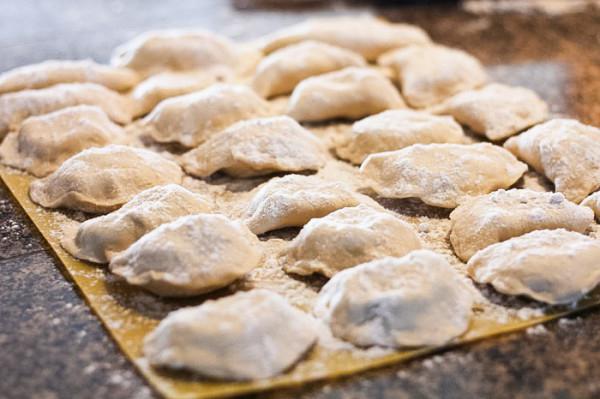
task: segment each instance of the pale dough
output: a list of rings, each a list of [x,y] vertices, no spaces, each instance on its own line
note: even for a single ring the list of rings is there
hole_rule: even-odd
[[[595,192],[588,197],[583,200],[581,204],[582,205],[588,207],[592,209],[596,217],[596,218],[600,220],[600,192]]]

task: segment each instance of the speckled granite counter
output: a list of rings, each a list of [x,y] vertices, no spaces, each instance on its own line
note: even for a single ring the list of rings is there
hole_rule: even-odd
[[[119,351],[69,282],[64,277],[39,236],[13,202],[4,188],[0,189],[0,398],[146,398],[154,395]],[[312,384],[305,387],[262,395],[274,398],[466,398],[473,397],[518,398],[573,398],[600,397],[600,343],[596,333],[600,326],[600,310],[497,339],[493,339],[430,358],[367,373],[333,382]],[[388,7],[373,10],[387,18],[415,23],[427,29],[436,41],[461,47],[479,57],[497,80],[524,85],[536,90],[550,103],[553,113],[576,117],[585,122],[600,125],[600,11],[591,8],[581,13],[551,17],[542,14],[479,16],[468,14],[455,7]],[[161,2],[152,5],[140,0],[123,2],[81,0],[75,3],[65,1],[41,2],[32,1],[3,2],[0,14],[0,70],[52,58],[94,58],[105,62],[113,46],[138,33],[152,28],[203,26],[240,39],[254,37],[310,15],[334,12],[364,12],[371,8],[363,2],[332,2],[326,6],[292,11],[257,7],[254,1],[234,1],[236,7],[224,0]]]

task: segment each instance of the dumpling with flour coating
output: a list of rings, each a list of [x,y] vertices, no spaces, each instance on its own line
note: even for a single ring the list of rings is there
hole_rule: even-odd
[[[216,84],[198,92],[171,98],[163,101],[148,115],[142,121],[140,126],[152,139],[160,143],[178,143],[186,147],[191,148],[203,143],[212,136],[233,124],[242,120],[267,116],[270,114],[269,104],[247,86],[228,84]]]
[[[128,69],[99,64],[91,60],[50,60],[35,64],[15,68],[0,75],[0,94],[5,93],[31,89],[40,89],[62,83],[96,83],[116,91],[126,91],[138,83],[139,77],[135,71]]]
[[[597,286],[600,281],[600,241],[579,233],[560,229],[554,230],[539,230],[492,245],[476,253],[468,262],[469,275],[477,282],[490,284],[499,292],[510,295],[524,295],[539,301],[551,304],[568,304],[576,302]]]
[[[503,146],[509,150],[519,158],[531,165],[536,171],[546,176],[555,186],[555,190],[562,193],[570,200],[578,203],[592,192],[600,188],[600,129],[571,119],[554,119],[529,129],[518,136],[510,138]]]
[[[344,270],[336,274],[321,290],[314,308],[315,315],[329,325],[334,336],[362,347],[375,345],[396,348],[430,345],[442,345],[466,332],[471,319],[474,300],[473,287],[452,267],[442,255],[428,250],[416,250],[403,257],[385,257]]]
[[[97,263],[107,263],[116,254],[125,250],[138,239],[145,234],[161,225],[172,221],[184,215],[210,212],[213,206],[209,200],[203,196],[193,193],[177,184],[168,184],[154,187],[139,193],[119,209],[109,214],[90,219],[80,224],[76,228],[66,232],[61,244],[70,253],[77,258]]]
[[[545,120],[548,115],[548,106],[535,92],[523,87],[514,87],[493,83],[480,89],[465,91],[457,94],[433,109],[435,113],[452,115],[456,120],[470,128],[477,133],[495,141],[504,139],[517,133],[522,130]]]
[[[443,117],[432,115],[428,113],[410,110],[389,110],[366,118],[354,123],[349,137],[336,148],[336,152],[340,158],[346,159],[356,164],[361,164],[369,154],[402,149],[416,143],[426,144],[433,143],[458,143],[465,142],[466,138],[460,125],[450,117]]]
[[[120,124],[130,123],[132,116],[132,109],[130,100],[126,97],[97,84],[91,83],[71,83],[57,85],[47,88],[36,90],[28,90],[7,94],[0,96],[0,140],[9,131],[14,131],[18,130],[22,122],[29,117],[45,114],[64,108],[79,105],[88,105],[97,106],[105,112],[111,120]]]
[[[535,230],[563,228],[569,230],[583,233],[593,221],[593,212],[588,208],[572,203],[559,193],[538,192],[526,189],[513,189],[508,191],[502,190],[496,191],[490,194],[478,197],[459,206],[449,215],[452,222],[450,238],[455,254],[465,262],[478,251],[495,243],[504,241],[510,238],[522,235]]]
[[[432,106],[461,91],[477,88],[485,83],[487,77],[484,69],[478,60],[464,51],[439,45],[430,45],[426,46],[411,46],[384,54],[378,60],[379,64],[393,69],[402,87],[402,93],[407,102],[413,107],[420,108]]]
[[[183,297],[203,294],[226,286],[257,266],[262,258],[262,252],[258,238],[240,221],[233,221],[221,215],[213,214],[199,214],[186,216],[160,226],[143,236],[123,252],[112,258],[109,265],[111,272],[123,278],[130,284],[138,286],[158,295],[172,297]]]
[[[87,148],[104,146],[110,144],[127,142],[127,136],[122,128],[111,121],[101,108],[94,106],[81,105],[66,108],[43,115],[28,118],[22,123],[18,132],[10,132],[0,146],[0,162],[9,166],[24,170],[38,177],[43,177],[56,170],[65,160]]]
[[[194,176],[207,177],[218,171],[222,171],[232,176],[243,177],[264,175],[276,172],[295,172],[317,170],[323,167],[329,155],[324,146],[317,137],[287,116],[261,118],[238,122],[225,130],[211,137],[198,147],[188,152],[182,156],[182,164],[186,172]]]
[[[104,213],[117,209],[137,194],[153,186],[171,183],[181,183],[183,174],[179,166],[173,162],[152,151],[120,145],[110,145],[105,147],[87,149],[66,160],[57,170],[45,178],[33,181],[30,186],[29,194],[33,202],[47,208],[64,208],[93,213]]]
[[[410,252],[421,248],[421,243],[416,232],[411,225],[389,212],[361,204],[355,207],[346,207],[333,212],[321,218],[315,218],[309,221],[283,252],[280,259],[285,271],[302,275],[317,273],[330,277],[342,270],[379,258],[387,256],[403,256]]]
[[[369,181],[371,188],[381,196],[389,198],[419,198],[427,204],[445,208],[454,208],[471,197],[489,193],[498,189],[509,187],[519,180],[527,169],[526,165],[516,159],[512,154],[501,147],[486,143],[468,145],[456,144],[416,144],[401,150],[372,154],[361,165],[360,171]]]
[[[401,23],[391,23],[381,19],[370,16],[344,16],[340,17],[330,17],[314,18],[275,32],[259,40],[259,44],[266,53],[306,40],[315,40],[348,49],[360,54],[368,60],[373,61],[381,54],[387,51],[413,44],[429,44],[430,40],[426,32],[417,26]],[[356,34],[358,29],[361,34]]]
[[[600,192],[596,192],[591,195],[582,201],[580,205],[588,207],[592,209],[596,217],[596,218],[600,220]]]
[[[390,109],[405,108],[405,105],[399,93],[390,80],[382,74],[374,69],[354,67],[349,67],[344,69],[308,78],[298,84],[291,95],[288,106],[287,114],[301,122],[314,122],[337,118],[356,119]]]
[[[262,60],[258,66],[252,81],[252,87],[261,95],[267,98],[279,95],[291,93],[296,85],[301,81],[309,77],[345,68],[351,66],[366,66],[366,62],[363,57],[356,53],[339,47],[320,42],[306,41],[298,44],[291,45],[274,52]]]
[[[356,206],[362,203],[372,206],[377,207],[377,203],[370,198],[355,192],[342,183],[325,181],[317,176],[290,175],[280,178],[273,178],[259,189],[252,199],[246,211],[245,220],[250,230],[257,234],[286,227],[302,226],[314,218],[322,217],[338,209],[351,206]]]
[[[270,291],[257,289],[246,292],[241,292],[216,300],[209,300],[199,306],[180,309],[171,313],[145,338],[143,350],[145,356],[153,366],[188,370],[207,377],[230,380],[254,380],[273,377],[289,369],[308,352],[317,339],[317,327],[315,319],[289,304],[284,298]]]

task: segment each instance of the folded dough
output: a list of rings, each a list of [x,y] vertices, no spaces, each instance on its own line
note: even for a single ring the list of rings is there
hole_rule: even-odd
[[[361,55],[339,47],[320,42],[306,41],[298,44],[294,44],[276,51],[262,60],[258,66],[252,81],[252,87],[261,95],[267,98],[279,95],[291,93],[299,82],[311,76],[318,75],[352,66],[366,66],[366,62]]]
[[[0,96],[0,140],[10,131],[15,131],[19,129],[20,125],[26,118],[49,113],[67,107],[79,105],[94,105],[99,107],[114,121],[121,124],[130,123],[132,116],[132,107],[128,98],[95,83],[71,83],[55,85],[51,87],[37,90],[28,90],[7,94]]]
[[[205,301],[201,306],[185,308],[170,313],[144,340],[144,353],[152,366],[186,369],[208,377],[231,380],[251,380],[273,377],[292,367],[297,361],[305,355],[317,339],[317,329],[315,320],[290,304],[282,297],[272,292],[258,289],[247,292],[240,292],[222,299]]]
[[[46,176],[56,170],[65,160],[87,148],[103,146],[114,143],[123,143],[127,142],[127,136],[122,128],[111,121],[101,108],[95,106],[82,105],[66,108],[43,115],[28,118],[21,125],[19,131],[9,133],[0,145],[0,162],[9,166],[24,170],[38,177]]]
[[[518,180],[527,169],[526,165],[519,161],[510,153],[501,147],[486,143],[468,145],[454,144],[416,144],[401,150],[372,154],[361,165],[361,173],[370,180],[370,187],[381,196],[389,198],[419,198],[427,204],[445,208],[454,208],[472,196],[482,195],[503,188],[508,188]]]
[[[569,200],[579,203],[588,195],[600,187],[600,129],[569,119],[554,119],[530,129],[518,136],[510,138],[503,146],[527,163],[554,183],[556,191],[563,193]]]
[[[113,257],[109,265],[111,272],[123,278],[130,284],[139,286],[157,295],[172,297],[183,297],[203,294],[226,286],[259,265],[262,255],[258,238],[253,234],[239,221],[232,221],[222,215],[210,214],[198,214],[185,216],[160,226],[146,234],[136,241],[123,252]]]
[[[522,130],[545,120],[548,115],[548,106],[535,92],[523,87],[516,87],[493,83],[479,89],[466,91],[457,94],[433,109],[435,113],[451,115],[462,124],[466,125],[476,133],[485,136],[491,140],[502,140],[517,133]]]
[[[204,143],[182,156],[182,164],[186,172],[194,176],[207,177],[220,170],[232,176],[245,177],[269,174],[275,172],[295,172],[311,170],[317,170],[325,164],[328,156],[327,151],[319,139],[292,119],[286,116],[253,119],[236,123],[225,130],[208,138]]]
[[[208,31],[199,29],[189,30],[160,30],[146,32],[121,45],[114,50],[111,59],[111,65],[130,68],[138,71],[143,77],[166,71],[181,71],[206,68],[218,65],[225,65],[234,66],[236,62],[236,56],[235,45],[227,38]]]
[[[154,110],[142,120],[140,125],[153,140],[162,143],[175,142],[190,148],[201,144],[213,135],[235,123],[242,120],[266,116],[270,114],[269,104],[247,86],[228,84],[217,84],[197,92],[167,99],[158,104]]]
[[[118,208],[140,192],[156,185],[171,183],[181,183],[183,174],[179,166],[173,162],[152,151],[120,145],[110,145],[102,148],[89,148],[68,159],[54,172],[45,178],[33,181],[29,189],[29,194],[33,202],[47,208],[64,208],[94,213],[105,213]]]
[[[490,284],[499,292],[510,295],[525,295],[539,301],[551,304],[568,304],[578,301],[600,282],[600,241],[578,233],[560,229],[555,230],[539,230],[492,245],[476,253],[468,262],[469,273],[476,282]]]
[[[595,217],[590,209],[575,204],[565,199],[563,195],[559,193],[538,192],[526,189],[513,189],[508,191],[499,190],[487,195],[477,197],[457,207],[450,215],[452,223],[450,238],[455,254],[465,262],[478,251],[492,244],[536,230],[562,228],[573,231],[584,233]]]
[[[356,164],[362,163],[367,156],[374,153],[401,149],[417,143],[425,144],[434,143],[458,143],[465,142],[466,138],[460,125],[454,121],[452,117],[443,117],[432,115],[428,113],[410,110],[388,110],[353,123],[351,135],[336,148],[336,152],[339,157],[350,161]]]
[[[315,40],[346,48],[360,54],[370,61],[374,60],[381,54],[389,50],[406,46],[412,44],[426,44],[431,42],[425,31],[414,25],[399,23],[392,23],[369,16],[345,16],[343,17],[331,17],[310,19],[303,22],[275,32],[262,38],[259,43],[265,53],[269,53],[277,49],[299,42],[307,40]]]
[[[301,122],[314,122],[337,118],[356,119],[390,109],[405,107],[402,97],[389,79],[379,72],[373,69],[354,67],[349,67],[344,69],[308,78],[296,86],[289,101],[287,114]]]
[[[414,107],[420,108],[432,106],[461,91],[472,89],[484,84],[486,80],[486,74],[484,69],[477,59],[461,50],[438,45],[429,45],[427,46],[411,46],[384,54],[378,60],[379,64],[393,69],[402,87],[402,93],[407,102]]]
[[[315,315],[327,323],[335,336],[359,346],[371,346],[375,345],[396,348],[429,345],[441,345],[462,334],[467,330],[470,321],[474,299],[473,291],[466,281],[446,260],[443,256],[428,250],[416,250],[401,258],[386,257],[356,266],[339,272],[321,289],[314,311]]]
[[[403,221],[390,212],[379,210],[362,204],[355,207],[346,207],[333,212],[323,217],[310,220],[282,253],[281,262],[286,272],[306,275],[317,273],[330,277],[342,270],[373,260],[387,256],[393,256],[398,257],[406,255],[410,251],[420,249],[421,243],[416,232],[411,225]]]
[[[139,77],[135,71],[128,69],[99,64],[90,59],[85,60],[50,60],[35,64],[15,68],[0,75],[0,94],[30,89],[40,89],[62,83],[96,83],[116,91],[126,91],[138,83]]]
[[[342,183],[325,181],[315,176],[289,175],[279,178],[274,178],[259,188],[247,208],[245,219],[248,226],[255,234],[259,234],[286,227],[302,226],[314,218],[322,217],[338,209],[351,206],[356,206],[362,203],[377,207],[377,203],[370,198],[355,192]]]
[[[60,244],[72,255],[77,258],[97,263],[108,263],[114,255],[125,250],[139,238],[161,225],[172,221],[182,216],[193,214],[210,212],[214,206],[204,197],[191,192],[177,184],[168,184],[150,188],[136,195],[119,209],[109,214],[90,219],[77,226],[77,228],[66,232]]]
[[[581,205],[584,206],[588,207],[592,209],[596,217],[596,218],[600,220],[600,192],[595,192],[581,202]]]

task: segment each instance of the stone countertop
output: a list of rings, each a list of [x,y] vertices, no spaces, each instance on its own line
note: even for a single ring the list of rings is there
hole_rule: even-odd
[[[242,40],[251,38],[312,15],[372,11],[393,20],[415,23],[427,29],[435,41],[465,49],[481,59],[495,79],[532,88],[548,101],[554,114],[574,117],[591,124],[600,125],[600,10],[591,8],[579,13],[554,16],[542,14],[472,15],[453,5],[424,7],[375,7],[360,1],[332,1],[308,8],[278,9],[275,1],[182,0],[177,2],[115,1],[81,0],[75,3],[60,0],[49,2],[28,1],[4,2],[0,16],[0,70],[53,58],[92,58],[105,62],[113,47],[140,32],[156,28],[202,26]],[[43,241],[4,188],[0,187],[0,398],[147,398],[155,396],[109,337],[46,249]],[[596,338],[600,323],[600,310],[457,349],[432,357],[340,379],[255,396],[277,398],[480,398],[573,398],[600,397],[600,341]]]

